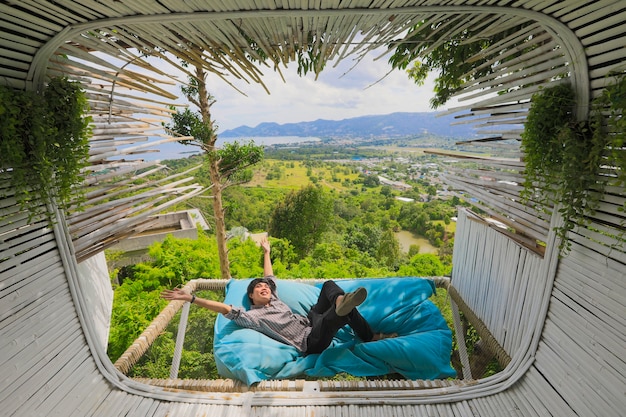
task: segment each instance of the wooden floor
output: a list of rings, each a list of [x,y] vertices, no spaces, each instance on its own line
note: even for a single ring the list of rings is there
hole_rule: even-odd
[[[0,175],[0,335],[0,417],[66,416],[269,416],[425,416],[622,417],[626,408],[626,255],[623,236],[626,193],[622,183],[609,188],[589,224],[570,231],[571,253],[561,258],[554,250],[552,219],[527,212],[517,194],[513,194],[508,180],[514,170],[517,180],[523,179],[523,161],[500,168],[496,159],[490,182],[461,169],[441,176],[449,186],[477,199],[502,220],[509,221],[533,241],[546,241],[546,254],[536,253],[461,210],[455,239],[452,285],[511,358],[503,372],[471,384],[395,390],[388,386],[372,391],[327,390],[312,382],[292,390],[262,390],[242,392],[196,392],[157,386],[127,378],[115,369],[97,339],[91,307],[80,284],[76,259],[86,259],[102,250],[101,242],[125,236],[126,230],[117,230],[117,217],[102,215],[104,223],[93,226],[87,212],[85,227],[75,219],[74,230],[84,230],[72,244],[63,220],[52,231],[45,220],[30,219],[15,202],[6,169]],[[381,26],[406,30],[404,16],[442,21],[442,40],[454,38],[460,28],[475,29],[481,38],[533,19],[536,32],[503,41],[502,49],[524,51],[507,65],[505,58],[490,76],[464,86],[461,95],[478,95],[482,85],[500,85],[512,94],[481,97],[480,106],[468,99],[459,110],[486,130],[502,118],[515,117],[492,135],[519,140],[532,93],[569,75],[581,103],[576,112],[585,112],[592,97],[597,97],[611,80],[611,73],[625,71],[626,8],[624,0],[468,0],[312,2],[263,0],[230,2],[44,1],[0,1],[0,85],[22,90],[37,90],[48,76],[61,73],[77,79],[95,78],[90,90],[100,137],[117,143],[122,131],[141,139],[154,133],[150,125],[125,114],[149,112],[164,118],[166,104],[174,98],[160,100],[154,109],[144,105],[144,92],[157,91],[150,75],[120,92],[133,70],[121,70],[141,57],[129,53],[128,42],[109,42],[112,31],[133,42],[137,33],[174,52],[187,37],[172,37],[178,28],[195,28],[197,37],[211,40],[229,38],[236,50],[246,51],[254,38],[277,56],[291,56],[281,46],[295,48],[297,36],[319,35],[324,27],[336,29],[327,42],[318,36],[312,53],[326,58],[361,35],[374,42]],[[124,63],[102,69],[109,56]],[[241,11],[247,31],[231,18]],[[125,116],[110,124],[110,110]],[[102,48],[103,55],[85,53],[92,48]],[[118,89],[105,91],[114,78]],[[500,61],[499,49],[494,51],[494,61]],[[383,33],[395,39],[395,29]],[[488,165],[482,160],[480,177]]]

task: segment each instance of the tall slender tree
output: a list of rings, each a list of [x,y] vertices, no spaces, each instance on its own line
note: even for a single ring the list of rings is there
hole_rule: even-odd
[[[224,189],[231,185],[249,180],[250,176],[245,175],[245,168],[252,166],[261,160],[263,156],[263,147],[255,146],[253,141],[243,146],[236,142],[225,145],[221,150],[215,146],[218,138],[216,125],[211,114],[211,106],[217,101],[209,92],[206,85],[206,74],[202,66],[196,65],[195,70],[195,77],[190,78],[189,85],[182,89],[187,99],[199,109],[199,113],[186,109],[182,112],[176,112],[172,118],[172,124],[165,127],[183,136],[193,137],[193,141],[185,140],[181,143],[199,145],[206,154],[212,193],[216,237],[220,262],[221,277],[225,279],[230,278],[230,267],[228,256],[225,217],[222,195]]]

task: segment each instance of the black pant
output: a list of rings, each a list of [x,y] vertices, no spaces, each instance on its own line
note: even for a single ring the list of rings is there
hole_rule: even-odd
[[[355,307],[347,316],[338,316],[335,310],[337,297],[346,293],[333,281],[326,281],[323,286],[317,302],[308,313],[308,317],[312,325],[312,330],[307,340],[307,354],[320,353],[329,346],[337,332],[345,325],[349,324],[361,340],[365,341],[371,341],[373,337],[373,333],[369,325]]]

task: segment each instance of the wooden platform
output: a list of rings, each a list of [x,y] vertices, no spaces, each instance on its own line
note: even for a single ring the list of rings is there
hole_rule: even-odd
[[[494,73],[463,85],[459,95],[479,100],[450,110],[500,141],[518,141],[532,94],[553,83],[570,82],[578,99],[577,116],[584,120],[591,100],[614,80],[614,72],[626,72],[626,2],[622,0],[476,0],[305,1],[243,0],[235,2],[183,1],[0,0],[0,86],[37,92],[50,76],[64,75],[84,83],[94,118],[94,139],[107,147],[92,146],[91,165],[100,169],[85,180],[90,210],[62,219],[51,229],[45,219],[30,219],[18,206],[6,181],[11,171],[0,172],[0,408],[1,416],[146,416],[419,416],[622,417],[626,408],[626,258],[623,236],[626,194],[623,185],[610,188],[588,225],[570,232],[571,253],[559,258],[551,228],[559,222],[558,215],[524,207],[518,198],[520,186],[510,185],[523,178],[522,154],[517,162],[477,156],[475,170],[449,169],[442,177],[446,183],[472,197],[477,206],[518,233],[506,233],[461,210],[455,240],[452,286],[471,311],[485,324],[510,361],[500,374],[470,383],[437,384],[388,382],[375,389],[322,382],[268,382],[269,389],[230,390],[226,380],[222,391],[200,392],[201,381],[186,387],[130,379],[116,370],[101,347],[76,264],[148,226],[147,219],[162,208],[203,192],[190,172],[144,191],[137,188],[132,203],[122,198],[131,181],[119,186],[103,186],[112,176],[131,175],[138,169],[165,168],[139,159],[125,166],[109,156],[136,157],[140,149],[134,141],[150,136],[170,114],[168,106],[177,98],[159,86],[168,76],[141,61],[142,53],[128,46],[161,47],[191,60],[181,48],[192,35],[206,47],[207,59],[202,65],[262,83],[259,69],[246,58],[252,41],[281,67],[306,49],[323,61],[369,52],[403,35],[408,27],[424,20],[441,23],[439,42],[453,38],[469,27],[485,37],[519,25],[525,28],[467,60],[481,60],[481,54],[493,54]],[[499,60],[501,50],[519,52],[514,61]],[[531,247],[537,240],[546,243],[542,248]]]
[[[343,415],[490,416],[594,415],[600,409],[603,416],[620,415],[623,404],[624,361],[621,355],[624,333],[621,300],[617,286],[623,285],[623,275],[616,261],[592,260],[581,247],[577,249],[598,280],[584,279],[573,271],[581,268],[565,260],[559,269],[553,290],[549,280],[540,273],[546,261],[529,252],[488,225],[461,213],[457,230],[457,243],[453,281],[511,355],[512,361],[502,373],[487,379],[468,383],[413,381],[381,381],[377,390],[354,383],[303,381],[269,381],[254,391],[234,389],[233,381],[195,381],[185,384],[175,381],[168,384],[126,378],[117,371],[93,341],[90,332],[89,306],[83,305],[79,281],[72,274],[71,254],[61,232],[59,247],[54,233],[42,225],[11,232],[5,223],[3,230],[1,299],[2,303],[1,334],[2,381],[0,391],[3,415],[53,416],[124,415],[158,416],[243,415],[337,416]],[[22,251],[17,255],[5,242],[23,240]],[[223,385],[223,389],[202,392],[202,384]],[[593,303],[593,294],[602,292],[607,303]],[[485,242],[468,245],[460,242]]]

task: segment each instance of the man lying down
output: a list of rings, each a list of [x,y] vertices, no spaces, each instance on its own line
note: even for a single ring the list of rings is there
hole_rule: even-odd
[[[248,311],[242,307],[235,307],[221,302],[199,298],[180,289],[166,290],[160,295],[167,300],[183,300],[222,314],[227,318],[242,327],[252,329],[264,334],[273,339],[292,346],[305,355],[322,352],[329,346],[339,329],[348,324],[362,341],[367,342],[397,336],[379,333],[374,334],[368,323],[356,308],[364,302],[367,296],[366,288],[360,287],[352,292],[346,293],[332,280],[324,282],[316,304],[310,310],[306,316],[293,313],[290,307],[279,299],[276,293],[276,284],[270,256],[270,244],[266,237],[261,243],[264,253],[264,278],[258,278],[251,281],[247,289],[247,295],[252,306]]]

